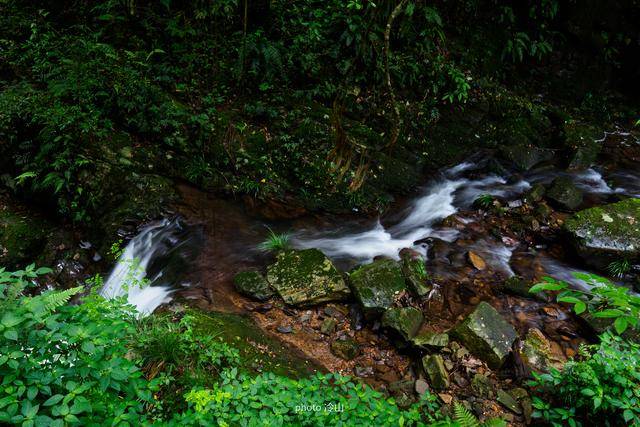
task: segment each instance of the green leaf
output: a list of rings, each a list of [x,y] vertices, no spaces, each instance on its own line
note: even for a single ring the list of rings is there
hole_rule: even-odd
[[[615,309],[606,309],[601,311],[593,313],[593,316],[597,318],[613,318],[618,317],[624,314],[621,310]]]
[[[16,330],[6,330],[3,335],[6,339],[16,341],[18,340],[18,334]]]
[[[20,323],[23,319],[23,318],[18,316],[13,312],[8,312],[3,315],[3,316],[0,322],[4,327],[9,328],[10,328]]]
[[[620,335],[624,333],[628,326],[627,318],[623,317],[618,317],[615,321],[614,323],[614,327],[616,331]]]
[[[633,413],[630,409],[626,409],[623,413],[623,417],[626,423],[627,422],[628,422],[634,418],[634,414]]]
[[[53,396],[52,396],[43,403],[43,406],[51,406],[55,405],[60,402],[63,398],[64,396],[61,394],[57,394]]]
[[[563,282],[554,283],[546,282],[536,284],[529,289],[529,293],[537,293],[543,291],[554,291],[561,290],[567,288],[567,284]]]

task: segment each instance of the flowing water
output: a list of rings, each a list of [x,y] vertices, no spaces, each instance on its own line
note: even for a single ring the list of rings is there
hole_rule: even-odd
[[[406,207],[365,224],[360,221],[341,218],[338,227],[334,217],[322,224],[314,217],[283,224],[270,224],[277,229],[293,229],[293,245],[299,248],[318,248],[343,267],[370,262],[378,255],[398,259],[400,249],[411,248],[426,255],[433,239],[451,243],[462,239],[459,228],[445,227],[441,223],[444,218],[457,214],[458,223],[472,225],[473,220],[464,213],[472,212],[471,206],[479,195],[490,194],[517,206],[524,192],[537,183],[548,183],[558,176],[569,176],[585,193],[588,206],[614,200],[619,195],[640,196],[640,172],[620,170],[610,174],[596,168],[574,173],[547,168],[535,170],[522,175],[499,169],[500,173],[493,172],[492,163],[486,159],[466,162],[443,171],[433,178]],[[229,202],[209,199],[202,193],[190,191],[191,206],[187,216],[201,219],[206,230],[204,234],[205,245],[199,259],[197,254],[203,236],[193,232],[178,219],[160,221],[146,226],[126,246],[121,260],[111,273],[102,290],[103,295],[109,297],[128,295],[128,299],[142,313],[149,313],[170,300],[176,291],[182,291],[185,297],[194,299],[223,300],[233,293],[229,284],[234,273],[246,268],[259,266],[265,262],[265,256],[256,250],[256,245],[266,234],[265,224],[251,217]],[[520,242],[494,238],[483,232],[475,234],[465,248],[479,254],[493,270],[507,277],[513,275],[512,257]],[[547,274],[557,276],[579,268],[540,254],[538,263]],[[189,266],[200,273],[195,281],[200,282],[191,287],[186,279]],[[575,282],[572,276],[562,277],[570,281]],[[201,261],[196,265],[192,262],[196,259]]]

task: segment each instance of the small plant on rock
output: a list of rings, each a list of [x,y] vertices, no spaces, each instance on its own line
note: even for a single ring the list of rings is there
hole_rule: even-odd
[[[260,244],[259,247],[262,251],[269,252],[280,251],[288,249],[291,247],[290,240],[290,233],[276,233],[270,228],[268,228],[269,232],[267,239]]]

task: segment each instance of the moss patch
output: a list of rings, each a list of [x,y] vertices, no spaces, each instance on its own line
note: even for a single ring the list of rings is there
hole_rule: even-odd
[[[18,268],[37,258],[42,251],[51,227],[45,221],[13,211],[0,202],[0,266],[12,269]]]
[[[354,295],[362,307],[364,312],[367,317],[383,314],[385,310],[392,306],[396,298],[401,292],[406,290],[405,281],[400,267],[398,263],[392,260],[380,260],[360,267],[349,274],[349,282]]]

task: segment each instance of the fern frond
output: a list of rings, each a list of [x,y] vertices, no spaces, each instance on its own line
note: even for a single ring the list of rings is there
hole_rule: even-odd
[[[83,291],[83,287],[79,286],[79,287],[72,288],[61,291],[53,292],[42,295],[44,305],[47,310],[51,312],[64,305],[69,301],[71,297]]]
[[[480,427],[480,424],[476,417],[466,408],[457,401],[454,405],[454,417],[456,422],[459,423],[460,427]]]

